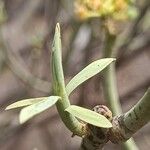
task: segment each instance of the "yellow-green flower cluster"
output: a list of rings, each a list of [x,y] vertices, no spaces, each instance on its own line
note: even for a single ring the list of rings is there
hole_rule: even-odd
[[[110,17],[117,20],[125,20],[132,16],[136,13],[135,8],[134,6],[133,8],[133,2],[130,0],[75,0],[75,11],[77,18],[82,19],[86,19],[90,17],[101,17],[105,18]]]

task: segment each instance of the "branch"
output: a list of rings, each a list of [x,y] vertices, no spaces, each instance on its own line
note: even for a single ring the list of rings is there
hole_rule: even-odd
[[[115,68],[115,63],[113,63],[104,70],[103,77],[104,77],[103,80],[104,95],[114,115],[117,115],[122,113],[121,106],[119,100],[119,98],[117,90],[116,76],[115,71],[116,73]],[[115,42],[116,38],[116,36],[115,35],[111,35],[106,31],[107,32],[106,35],[106,40],[105,47],[103,52],[104,57],[114,57],[114,52],[113,54],[112,48]]]
[[[124,146],[125,149],[130,150],[134,150],[138,149],[131,139],[130,139],[133,135],[135,133],[141,128],[145,125],[150,121],[150,89],[148,89],[148,90],[138,103],[131,109],[126,113],[122,115],[116,116],[112,118],[112,114],[110,110],[105,106],[101,105],[95,106],[93,110],[103,115],[107,118],[112,122],[113,127],[109,129],[100,128],[89,124],[87,124],[87,129],[89,134],[84,137],[82,141],[81,148],[81,150],[93,150],[97,149],[102,150],[104,146],[109,140],[113,143],[116,144],[124,142],[128,140],[128,141]]]
[[[113,127],[110,131],[109,135],[110,139],[113,143],[119,143],[127,140],[132,137],[134,133],[135,133],[150,121],[150,87],[138,103],[132,108],[129,111],[122,115],[114,117],[112,122],[113,126]]]
[[[121,106],[119,100],[119,96],[118,96],[116,79],[115,70],[115,64],[113,63],[105,69],[103,73],[104,79],[103,86],[104,88],[105,98],[109,104],[114,115],[120,115],[122,112]],[[89,134],[84,137],[82,141],[81,148],[81,150],[93,150],[97,149],[102,150],[105,144],[109,141],[111,136],[116,136],[119,134],[111,134],[111,131],[116,131],[116,126],[111,130],[109,132],[109,129],[100,128],[87,124],[87,129]],[[106,40],[104,51],[104,57],[113,57],[114,55],[113,50],[113,46],[115,42],[116,38],[116,36],[115,35],[111,35],[106,29]],[[115,124],[116,120],[114,119],[118,117],[115,117],[113,120],[112,118],[112,114],[110,110],[105,106],[101,105],[94,107],[94,111],[103,115]],[[134,139],[131,139],[125,143],[123,145],[126,150],[130,150],[135,149],[133,150],[138,150],[138,149],[133,140]],[[115,143],[117,141],[110,140]],[[116,139],[114,140],[118,140],[118,141],[120,140]]]
[[[109,104],[110,107],[113,113],[113,115],[117,115],[122,113],[121,104],[120,106],[119,98],[117,90],[116,76],[115,69],[115,64],[113,63],[104,70],[104,74],[103,75],[104,78],[103,82],[103,86],[105,95],[105,98]],[[115,35],[111,35],[107,29],[106,30],[106,41],[104,51],[103,53],[104,57],[114,57],[115,52],[113,51],[113,47],[116,40],[116,36]],[[132,150],[132,148],[133,146],[135,150],[139,150],[138,149],[133,140],[134,139],[131,139],[125,143],[123,143],[124,148],[128,150]]]
[[[150,121],[150,87],[145,94],[137,104],[130,110],[124,115],[124,123],[127,128],[131,131],[132,131],[133,135],[136,132],[146,124]],[[130,136],[132,136],[131,134]]]

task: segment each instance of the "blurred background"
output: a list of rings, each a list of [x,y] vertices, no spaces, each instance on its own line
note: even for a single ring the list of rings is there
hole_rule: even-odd
[[[93,61],[102,57],[102,51],[104,44],[104,38],[102,30],[100,26],[101,22],[98,18],[89,19],[84,21],[77,18],[73,12],[73,1],[67,0],[0,0],[0,150],[78,150],[81,140],[77,137],[71,138],[71,132],[65,127],[57,113],[56,108],[54,107],[42,113],[24,125],[20,125],[18,119],[19,109],[7,111],[4,110],[6,106],[15,101],[27,98],[47,96],[51,94],[51,86],[50,55],[53,36],[56,23],[60,22],[62,33],[62,44],[63,64],[66,83],[77,73],[81,70],[88,64]],[[138,0],[135,4],[139,13],[135,19],[119,24],[116,28],[122,29],[118,36],[119,41],[116,45],[117,55],[116,67],[118,90],[121,104],[124,112],[130,109],[142,96],[150,84],[150,0]],[[101,81],[101,75],[97,75],[84,83],[71,95],[70,99],[71,103],[91,109],[98,104],[103,104],[107,105],[104,99]],[[136,143],[141,150],[149,150],[150,144],[150,126],[148,124],[137,133],[134,136]],[[121,150],[121,146],[108,143],[106,146],[106,150],[112,149]]]

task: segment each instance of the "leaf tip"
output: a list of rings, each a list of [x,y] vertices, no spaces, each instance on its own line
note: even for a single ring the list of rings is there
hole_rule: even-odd
[[[60,30],[60,24],[58,22],[56,25],[55,32],[58,32],[59,34]]]
[[[19,118],[19,122],[20,124],[24,124],[28,119],[25,118],[22,111],[23,109],[20,111]]]
[[[116,61],[116,58],[103,58],[110,61],[111,62]]]
[[[9,105],[4,109],[7,110],[13,109],[12,104],[11,103],[10,105]]]
[[[22,119],[19,118],[19,122],[21,125],[25,123],[26,121]]]
[[[112,123],[110,122],[108,123],[107,124],[107,128],[112,128]]]
[[[5,111],[9,110],[9,107],[7,107],[6,106]]]
[[[116,58],[112,58],[112,61],[116,61]]]

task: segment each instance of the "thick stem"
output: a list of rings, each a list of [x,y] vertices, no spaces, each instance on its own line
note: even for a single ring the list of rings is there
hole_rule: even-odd
[[[114,117],[112,122],[113,126],[114,127],[110,129],[109,134],[109,139],[114,143],[119,143],[127,140],[132,137],[135,132],[136,132],[150,121],[150,89],[148,89],[148,90],[138,103],[133,107],[126,113],[120,116],[118,116]],[[129,150],[129,145],[127,145],[128,148]],[[135,145],[130,145],[133,146]]]
[[[113,115],[117,115],[122,113],[121,106],[119,100],[119,98],[117,90],[116,76],[115,71],[116,73],[115,67],[115,63],[112,64],[105,69],[103,75],[104,76],[103,85],[105,98],[107,101],[110,107],[112,112],[113,112]],[[114,57],[114,55],[112,51],[112,48],[115,42],[116,38],[116,36],[110,34],[106,31],[107,32],[106,35],[106,40],[105,47],[103,53],[104,57]]]
[[[129,150],[134,150],[138,149],[136,145],[133,142],[131,138],[135,132],[136,132],[145,125],[149,122],[150,118],[150,89],[148,89],[148,90],[138,103],[126,113],[112,118],[112,114],[111,112],[106,106],[100,105],[94,107],[94,111],[95,111],[98,113],[102,114],[112,122],[113,127],[109,129],[106,129],[93,126],[94,125],[87,124],[87,130],[89,134],[88,134],[83,138],[81,146],[81,150],[96,150],[94,149],[102,150],[104,146],[109,140],[114,143],[116,144],[124,142],[128,140],[125,145],[124,143],[124,149]]]
[[[122,110],[121,111],[121,106],[119,101],[117,92],[116,87],[117,89],[116,84],[115,69],[115,64],[113,63],[104,70],[104,79],[103,86],[104,90],[105,98],[107,101],[113,113],[113,115],[116,115],[121,114]]]
[[[53,94],[61,97],[63,99],[56,103],[57,109],[61,118],[64,123],[73,134],[81,136],[85,135],[84,124],[80,123],[76,118],[67,112],[64,110],[71,105],[70,104],[67,93],[66,92],[64,78],[63,70],[62,66],[61,49],[60,28],[58,23],[56,26],[54,39],[52,51],[52,67],[53,89]]]
[[[104,70],[103,78],[104,76],[103,85],[105,98],[107,101],[113,113],[113,115],[118,115],[122,113],[121,104],[120,106],[119,98],[117,90],[116,76],[115,72],[115,64],[113,63]],[[103,53],[104,57],[114,57],[113,48],[114,44],[116,40],[116,36],[115,35],[111,35],[106,29],[106,40],[105,47]],[[138,149],[133,140],[134,139],[131,139],[125,143],[123,143],[123,147],[127,150],[132,150],[132,147],[134,147],[134,150],[138,150]]]
[[[127,128],[134,133],[136,132],[146,124],[150,121],[150,87],[145,94],[137,104],[130,110],[126,113],[125,112],[124,119],[124,123],[126,127]],[[131,134],[130,136],[132,136]]]

